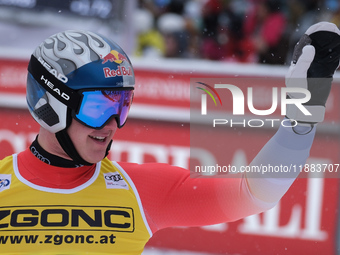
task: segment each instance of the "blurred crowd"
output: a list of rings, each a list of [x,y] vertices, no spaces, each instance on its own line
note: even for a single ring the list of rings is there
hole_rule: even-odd
[[[295,44],[310,25],[320,21],[330,21],[340,26],[340,5],[338,0],[139,0],[137,13],[133,16],[137,34],[137,44],[136,55],[146,57],[186,58],[249,63],[278,64],[285,64],[290,63],[290,56]]]

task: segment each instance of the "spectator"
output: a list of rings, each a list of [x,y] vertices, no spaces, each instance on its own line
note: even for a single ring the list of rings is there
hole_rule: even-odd
[[[188,44],[189,37],[186,30],[186,24],[185,20],[181,15],[173,13],[165,13],[159,17],[157,25],[159,29],[163,35],[165,43],[165,49],[164,56],[170,58],[175,58],[175,57],[179,58],[186,57],[186,51]]]
[[[202,9],[202,45],[201,50],[203,58],[214,60],[221,60],[224,56],[224,52],[223,47],[220,43],[218,39],[219,31],[219,22],[218,24],[219,17],[222,12],[222,4],[220,0],[208,0],[205,4]]]
[[[321,21],[321,12],[320,10],[321,4],[320,0],[311,0],[307,1],[301,0],[291,0],[288,5],[289,9],[290,21],[290,29],[289,27],[290,34],[288,48],[287,58],[287,62],[290,62],[292,53],[294,49],[294,45],[297,43],[299,39],[304,33],[311,25]]]
[[[282,11],[281,1],[277,0],[254,0],[254,6],[245,20],[244,27],[244,31],[246,38],[241,45],[243,52],[248,52],[248,61],[254,60],[260,63],[271,64],[282,64],[285,62],[285,58],[287,51],[286,22],[286,18]]]
[[[237,1],[232,1],[227,5],[226,5],[223,12],[219,18],[221,27],[219,38],[220,43],[224,43],[224,48],[225,60],[230,61],[243,62],[247,62],[247,54],[240,50],[239,46],[242,42],[245,37],[245,35],[242,29],[245,15],[243,10],[241,11],[236,8],[234,3]],[[243,6],[246,7],[246,5]]]
[[[165,49],[164,39],[163,38],[159,31],[154,28],[154,18],[151,12],[145,9],[138,9],[135,14],[134,19],[135,17],[135,27],[137,35],[136,46],[136,56],[151,57],[160,57],[164,55]]]
[[[172,0],[164,8],[165,12],[159,16],[157,23],[158,28],[163,35],[165,42],[165,57],[172,58],[185,58],[189,57],[188,49],[189,45],[190,37],[190,24],[184,15],[185,2],[178,0]]]

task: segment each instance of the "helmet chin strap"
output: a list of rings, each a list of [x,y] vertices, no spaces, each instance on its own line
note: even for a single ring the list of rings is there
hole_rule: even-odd
[[[72,141],[67,132],[67,129],[65,129],[60,131],[55,134],[58,141],[62,148],[67,154],[74,162],[75,164],[88,165],[86,166],[93,165],[93,163],[88,162],[81,157],[75,147]],[[104,159],[108,154],[111,147],[112,141],[113,140],[111,140],[106,150],[106,153]]]

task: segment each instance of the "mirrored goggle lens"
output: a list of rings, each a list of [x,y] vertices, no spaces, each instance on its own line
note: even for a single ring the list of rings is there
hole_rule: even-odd
[[[116,117],[117,121],[118,127],[122,127],[125,124],[132,99],[133,94],[133,90],[98,90],[96,91],[84,91],[81,93],[83,96],[82,102],[80,108],[78,112],[74,117],[86,125],[92,128],[98,129],[103,128],[112,117]]]

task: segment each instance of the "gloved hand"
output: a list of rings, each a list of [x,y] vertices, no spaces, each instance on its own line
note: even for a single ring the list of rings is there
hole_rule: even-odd
[[[291,119],[295,120],[299,123],[305,123],[314,124],[323,121],[325,113],[325,105],[331,89],[331,85],[333,78],[333,74],[339,65],[340,53],[340,31],[335,24],[327,22],[321,22],[311,26],[301,38],[295,47],[292,62],[286,77],[286,87],[294,87],[305,88],[309,90],[311,94],[311,99],[302,105],[312,114],[307,116],[293,104],[288,104],[286,110],[286,116]],[[300,93],[288,93],[288,96],[293,99],[302,98]]]

